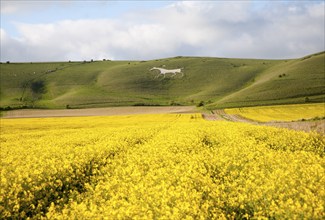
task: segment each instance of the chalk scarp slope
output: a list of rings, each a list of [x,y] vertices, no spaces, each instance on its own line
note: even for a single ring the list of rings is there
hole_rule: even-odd
[[[9,106],[13,108],[29,107],[46,108],[63,108],[67,107],[78,108],[113,106],[148,105],[193,105],[202,102],[209,108],[218,108],[270,104],[293,103],[302,103],[306,100],[320,102],[325,98],[324,79],[324,52],[299,59],[289,60],[229,59],[225,58],[197,57],[178,57],[145,61],[105,61],[83,62],[39,63],[20,63],[0,64],[1,72],[1,80],[0,107],[5,108]],[[170,73],[163,75],[157,70],[152,70],[153,67],[161,68],[166,70],[181,69],[180,73],[174,74]]]
[[[247,106],[251,105],[272,104],[292,103],[313,102],[324,102],[325,92],[325,52],[293,60],[285,60],[271,67],[257,75],[252,84],[226,96],[216,102],[215,104],[226,106],[239,106],[243,105]]]

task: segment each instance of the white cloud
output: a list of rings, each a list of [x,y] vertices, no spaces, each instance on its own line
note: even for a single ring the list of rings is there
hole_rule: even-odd
[[[60,1],[56,1],[36,0],[1,0],[1,5],[0,10],[2,14],[6,14],[25,13],[34,13],[39,11],[40,10],[48,8],[55,5],[63,7],[68,6],[72,6],[73,2],[74,1],[68,0]]]
[[[7,34],[5,30],[1,28],[0,31],[1,47],[0,49],[1,61],[9,61],[13,60],[20,61],[29,60],[25,58],[26,50],[23,44],[17,39],[11,37]]]
[[[252,2],[202,2],[187,1],[172,3],[167,7],[150,11],[143,10],[126,14],[118,20],[104,19],[61,20],[54,23],[34,24],[17,23],[17,27],[20,34],[19,40],[10,36],[5,31],[1,29],[1,60],[27,61],[103,59],[152,59],[171,56],[185,55],[200,56],[250,57],[261,58],[290,58],[302,56],[311,53],[324,50],[324,2],[304,5],[300,4],[268,4],[258,10],[252,10]]]
[[[325,2],[321,2],[323,3],[308,6],[307,9],[308,12],[310,16],[315,17],[323,18],[324,20],[325,12]]]

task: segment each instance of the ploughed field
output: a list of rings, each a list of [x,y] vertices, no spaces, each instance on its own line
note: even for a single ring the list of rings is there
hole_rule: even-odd
[[[235,218],[320,219],[324,218],[325,196],[325,161],[324,156],[325,138],[322,134],[301,132],[284,129],[223,121],[206,121],[198,114],[148,114],[142,115],[53,118],[1,119],[1,173],[0,218],[14,218],[89,219],[99,218],[118,219],[194,219]]]
[[[122,115],[145,114],[155,114],[178,113],[192,113],[196,112],[195,106],[133,106],[124,106],[122,107],[111,107],[99,108],[77,109],[35,109],[13,110],[5,112],[3,118],[35,118],[58,117],[66,117],[87,116],[103,116]]]

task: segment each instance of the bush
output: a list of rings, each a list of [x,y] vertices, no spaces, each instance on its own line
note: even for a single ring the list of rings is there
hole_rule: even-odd
[[[200,107],[204,106],[204,101],[201,101],[195,106]]]
[[[45,93],[46,89],[45,86],[45,82],[41,80],[33,82],[31,84],[31,89],[33,93],[40,94]]]
[[[12,107],[10,106],[8,106],[3,109],[5,110],[12,110]]]
[[[171,101],[170,104],[172,106],[181,106],[181,104],[174,101]]]

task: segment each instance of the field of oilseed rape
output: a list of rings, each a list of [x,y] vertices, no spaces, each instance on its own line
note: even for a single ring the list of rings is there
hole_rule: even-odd
[[[325,193],[325,161],[324,156],[325,138],[321,134],[301,132],[277,128],[230,122],[204,121],[200,114],[163,114],[159,115],[144,115],[97,117],[21,119],[1,119],[1,176],[0,219],[19,219],[23,218],[40,219],[251,219],[324,219]]]
[[[312,119],[319,118],[317,119],[325,118],[325,103],[314,103],[312,104],[296,104],[284,105],[266,106],[262,106],[239,108],[225,109],[225,113],[233,115],[240,115],[244,117],[252,120],[261,122],[280,121],[295,121],[304,119]]]

